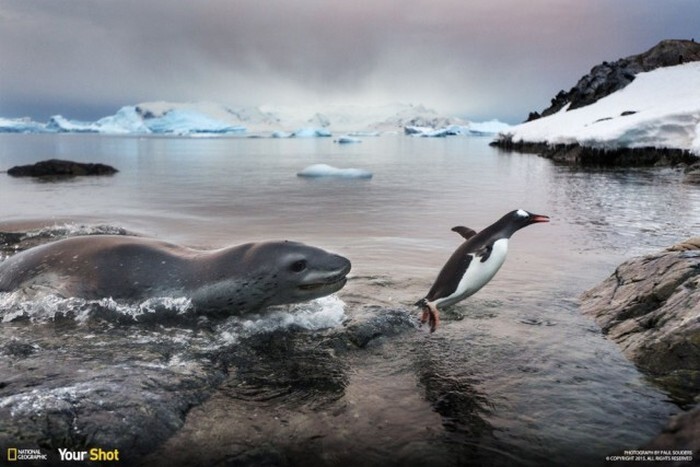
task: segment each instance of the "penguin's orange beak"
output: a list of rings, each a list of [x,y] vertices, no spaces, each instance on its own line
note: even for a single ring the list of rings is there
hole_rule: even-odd
[[[531,218],[531,222],[534,223],[550,222],[550,217],[545,215],[533,214],[532,214]]]

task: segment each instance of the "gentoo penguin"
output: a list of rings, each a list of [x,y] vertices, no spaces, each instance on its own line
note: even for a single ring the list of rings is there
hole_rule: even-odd
[[[463,236],[467,240],[459,246],[443,267],[427,295],[415,304],[423,308],[421,323],[429,322],[431,332],[435,331],[439,323],[439,314],[438,309],[452,305],[472,295],[491,280],[504,262],[507,254],[508,239],[518,230],[534,223],[549,222],[549,216],[535,214],[520,209],[510,212],[494,223],[477,234],[471,229],[461,226],[451,229]]]

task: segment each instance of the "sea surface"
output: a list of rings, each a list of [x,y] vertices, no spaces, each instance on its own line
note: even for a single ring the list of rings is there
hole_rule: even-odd
[[[236,458],[270,462],[310,459],[329,466],[361,459],[367,465],[458,465],[485,458],[499,465],[598,464],[608,454],[638,447],[656,434],[678,408],[607,340],[593,321],[579,313],[577,296],[606,278],[625,259],[659,250],[700,232],[700,189],[680,183],[682,172],[673,169],[577,170],[535,156],[502,152],[488,146],[489,138],[418,138],[396,135],[363,138],[362,143],[341,145],[330,139],[115,137],[95,135],[0,135],[0,170],[52,158],[108,163],[120,171],[115,176],[46,181],[0,176],[0,230],[74,229],[108,226],[205,250],[258,240],[287,239],[308,243],[347,256],[354,264],[348,284],[334,298],[221,326],[210,335],[187,341],[193,330],[139,331],[139,339],[163,342],[170,335],[202,349],[228,345],[233,351],[238,340],[268,339],[270,329],[297,335],[291,361],[320,358],[314,371],[329,371],[332,389],[321,391],[275,391],[286,370],[276,353],[266,365],[253,366],[240,355],[237,379],[258,388],[242,398],[240,384],[224,382],[188,414],[183,427],[152,454],[154,460],[187,453],[192,446],[204,446],[212,464]],[[463,239],[449,229],[460,224],[478,231],[515,208],[551,216],[551,223],[531,226],[514,234],[504,266],[486,287],[446,313],[441,327],[432,335],[417,326],[364,349],[331,356],[314,354],[313,342],[348,319],[379,314],[388,309],[413,310],[412,304],[426,293],[444,262]],[[14,302],[1,296],[3,340],[52,333],[54,307]],[[319,163],[372,171],[371,180],[305,179],[295,175],[305,167]],[[24,313],[32,319],[19,325],[11,317]],[[70,332],[80,336],[85,315]],[[182,351],[181,358],[196,359],[197,352]],[[298,380],[287,376],[285,387],[295,388]],[[250,345],[257,362],[264,351]],[[89,323],[92,337],[100,320]],[[134,325],[121,335],[128,340]],[[260,445],[270,448],[260,458]]]

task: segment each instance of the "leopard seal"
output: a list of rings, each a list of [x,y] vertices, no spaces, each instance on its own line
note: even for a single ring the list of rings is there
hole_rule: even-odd
[[[134,302],[164,296],[189,297],[198,313],[215,314],[235,314],[259,310],[268,306],[302,302],[328,295],[341,289],[346,283],[351,264],[346,258],[315,247],[292,241],[278,241],[250,243],[209,251],[192,249],[158,240],[132,236],[112,235],[72,237],[25,250],[0,263],[0,292],[18,292],[30,298],[42,293],[87,299],[110,298]]]

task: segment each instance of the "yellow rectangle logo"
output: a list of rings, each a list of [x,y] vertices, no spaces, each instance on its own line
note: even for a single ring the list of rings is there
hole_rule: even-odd
[[[7,451],[7,461],[17,461],[18,453],[18,452],[17,448],[8,448]]]

